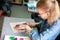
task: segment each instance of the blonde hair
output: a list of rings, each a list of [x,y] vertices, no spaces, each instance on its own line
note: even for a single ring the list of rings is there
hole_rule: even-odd
[[[59,17],[59,6],[57,1],[55,0],[41,0],[39,1],[38,2],[36,8],[38,8],[49,9],[50,8],[51,9],[50,12],[50,17],[48,19],[48,23],[51,24],[55,22]],[[52,4],[54,5],[51,5]]]

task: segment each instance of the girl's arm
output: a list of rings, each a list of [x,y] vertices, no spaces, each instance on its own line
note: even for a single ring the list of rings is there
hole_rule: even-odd
[[[33,40],[40,40],[41,37],[39,36],[37,31],[35,30],[34,30],[27,25],[26,26],[26,30],[29,34],[30,38]]]
[[[47,29],[47,30],[43,32],[43,36],[42,34],[38,35],[38,33],[34,30],[33,29],[30,33],[30,37],[34,40],[55,40],[55,39],[58,35],[60,32],[60,20],[58,21],[57,22],[57,23],[53,25],[50,29]]]
[[[43,39],[48,40],[55,40],[56,38],[60,33],[60,20],[59,20],[52,26],[50,27],[52,28],[45,30],[47,31],[43,32],[44,36],[40,36],[42,37],[41,40],[45,40]]]
[[[26,24],[30,26],[31,27],[33,27],[39,24],[39,23],[34,22],[36,23],[26,21]]]

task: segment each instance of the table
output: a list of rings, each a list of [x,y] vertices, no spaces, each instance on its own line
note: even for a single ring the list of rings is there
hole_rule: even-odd
[[[5,16],[4,21],[2,31],[1,36],[1,40],[3,40],[4,36],[6,35],[10,35],[23,36],[29,36],[27,32],[23,33],[13,33],[13,31],[12,31],[9,23],[16,22],[20,22],[28,20],[28,21],[35,22],[33,21],[35,20],[31,19],[19,18],[6,17]]]

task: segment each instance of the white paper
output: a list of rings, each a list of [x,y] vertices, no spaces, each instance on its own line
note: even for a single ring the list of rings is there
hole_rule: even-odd
[[[26,22],[12,22],[14,23],[10,23],[11,28],[14,33],[17,33],[18,31],[13,28],[18,24],[22,24]],[[23,30],[19,32],[23,32],[26,30]]]

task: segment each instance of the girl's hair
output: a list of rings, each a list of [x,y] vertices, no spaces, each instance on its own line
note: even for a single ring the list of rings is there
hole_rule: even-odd
[[[38,2],[36,6],[37,9],[41,8],[46,10],[49,9],[50,9],[50,17],[48,19],[48,23],[51,24],[55,22],[59,17],[60,13],[59,15],[59,6],[57,1],[55,0],[42,0],[38,1]]]

